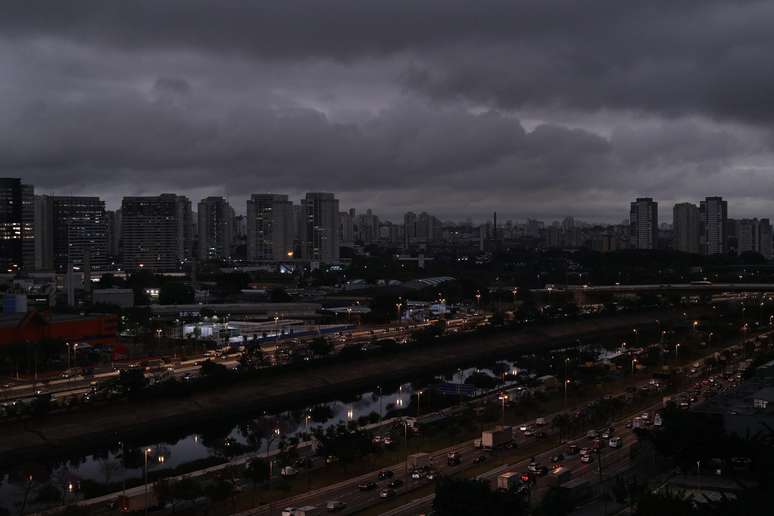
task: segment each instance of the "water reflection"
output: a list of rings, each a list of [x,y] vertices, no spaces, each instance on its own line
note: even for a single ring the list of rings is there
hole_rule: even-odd
[[[513,384],[519,371],[514,362],[500,361],[481,367],[459,369],[424,382],[377,386],[374,390],[360,393],[349,398],[275,414],[262,414],[238,420],[226,420],[209,424],[204,428],[181,438],[177,435],[159,436],[159,442],[116,442],[114,446],[94,451],[90,454],[64,458],[49,463],[48,480],[66,487],[70,483],[60,483],[58,479],[91,480],[102,483],[121,483],[126,480],[142,478],[144,465],[144,450],[149,449],[148,473],[174,469],[185,464],[214,457],[230,457],[248,452],[262,454],[278,448],[280,443],[295,440],[304,441],[317,429],[323,430],[341,424],[366,424],[389,416],[393,412],[409,409],[413,395],[429,383],[465,384],[482,377],[490,378],[501,387]],[[9,473],[3,472],[6,476],[0,477],[0,508],[15,509],[25,489],[9,480]],[[487,389],[476,389],[477,394]]]

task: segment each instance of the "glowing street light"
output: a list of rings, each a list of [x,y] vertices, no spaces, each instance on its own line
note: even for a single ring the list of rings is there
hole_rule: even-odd
[[[148,496],[149,492],[148,487],[148,455],[152,452],[151,448],[145,448],[143,452],[144,452],[144,514],[147,516],[148,510]]]
[[[502,410],[502,421],[503,427],[505,424],[505,404],[508,399],[509,401],[509,397],[507,393],[501,393],[498,397],[498,398],[501,402]]]

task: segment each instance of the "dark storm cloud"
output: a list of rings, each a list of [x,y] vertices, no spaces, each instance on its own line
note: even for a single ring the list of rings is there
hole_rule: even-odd
[[[394,105],[359,124],[336,123],[318,111],[297,107],[241,107],[211,116],[206,104],[193,99],[176,103],[160,102],[154,97],[135,94],[113,95],[92,94],[80,101],[54,99],[32,103],[0,126],[8,137],[0,142],[0,170],[26,172],[31,180],[53,188],[67,186],[76,171],[79,178],[89,184],[144,183],[155,184],[166,177],[169,185],[178,177],[195,186],[224,185],[233,193],[264,188],[302,188],[323,187],[337,191],[420,186],[450,180],[464,188],[478,185],[477,170],[496,170],[490,186],[522,180],[536,187],[549,185],[557,178],[553,171],[572,177],[586,157],[609,152],[606,140],[587,132],[543,125],[528,133],[516,119],[492,112],[475,115],[460,109],[433,109],[419,102]],[[503,162],[514,162],[512,169],[503,169]],[[162,81],[156,81],[153,92]]]
[[[275,191],[297,195],[310,190],[336,191],[344,206],[371,207],[390,216],[409,209],[427,209],[446,216],[483,215],[495,210],[518,217],[574,215],[620,221],[632,196],[653,195],[666,203],[717,194],[727,196],[746,213],[767,206],[774,186],[771,123],[774,118],[774,68],[768,64],[774,43],[774,3],[761,1],[654,0],[650,2],[549,0],[492,1],[434,0],[303,0],[216,2],[201,0],[96,0],[35,2],[8,0],[0,14],[0,176],[21,176],[42,191],[99,194],[116,206],[123,195],[172,191],[198,197],[213,194],[229,195],[239,212],[250,192]]]
[[[552,0],[491,1],[435,0],[330,0],[213,2],[204,0],[134,1],[82,0],[74,3],[16,1],[4,2],[0,31],[8,37],[53,37],[129,50],[170,49],[212,52],[286,61],[328,59],[349,61],[404,53],[412,64],[406,68],[405,85],[435,97],[468,99],[514,109],[526,106],[551,105],[587,110],[606,108],[631,109],[662,113],[671,116],[695,113],[748,121],[767,122],[774,118],[774,68],[768,64],[774,43],[774,4],[763,0],[653,0],[647,2]]]

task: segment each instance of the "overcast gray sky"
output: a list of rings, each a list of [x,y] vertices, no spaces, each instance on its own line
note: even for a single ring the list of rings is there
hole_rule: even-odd
[[[652,0],[648,2],[544,0],[260,0],[250,1],[158,0],[4,1],[0,18],[0,175],[24,178],[42,192],[101,195],[114,208],[123,196],[174,192],[189,195],[194,203],[206,195],[227,195],[240,213],[250,192],[277,192],[299,197],[307,190],[336,191],[344,207],[369,208],[391,217],[408,210],[428,210],[444,218],[482,218],[497,209],[503,219],[576,217],[591,220],[619,221],[628,215],[628,204],[635,195],[658,198],[662,219],[670,220],[672,203],[719,194],[729,199],[729,216],[774,217],[774,65],[774,1]]]

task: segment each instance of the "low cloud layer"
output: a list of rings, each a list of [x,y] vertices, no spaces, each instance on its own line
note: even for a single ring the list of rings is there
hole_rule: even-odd
[[[771,216],[772,136],[774,69],[768,65],[767,50],[774,47],[774,5],[760,1],[657,1],[637,6],[613,0],[585,3],[556,0],[475,3],[452,0],[376,2],[367,0],[216,3],[195,0],[118,2],[83,0],[62,8],[59,3],[8,1],[0,25],[0,175],[22,177],[44,192],[101,194],[115,208],[123,195],[173,191],[197,197],[210,194],[228,195],[239,212],[249,192],[276,191],[299,195],[308,190],[337,191],[344,207],[371,208],[392,217],[408,209],[426,209],[451,218],[482,217],[495,210],[512,218],[575,216],[614,221],[625,218],[631,197],[650,194],[662,201],[667,220],[671,202],[718,194],[730,198],[730,216]]]

